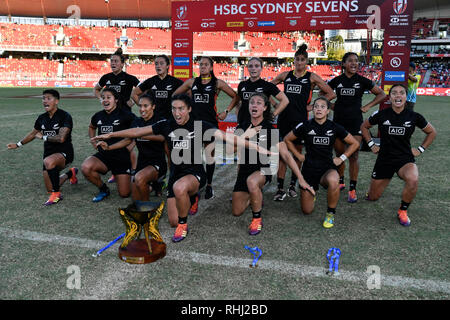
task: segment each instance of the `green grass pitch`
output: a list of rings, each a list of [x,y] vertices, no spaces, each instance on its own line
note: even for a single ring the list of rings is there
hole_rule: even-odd
[[[47,197],[42,180],[42,141],[34,141],[16,150],[6,150],[6,143],[19,141],[31,130],[38,115],[43,112],[40,96],[43,89],[0,88],[0,200],[1,204],[0,235],[0,299],[248,299],[287,300],[310,299],[450,299],[449,249],[450,221],[449,159],[450,113],[448,97],[419,97],[415,109],[437,128],[438,135],[431,147],[417,159],[420,174],[419,191],[409,210],[412,225],[408,228],[401,226],[396,217],[403,183],[396,175],[381,199],[376,202],[363,201],[375,160],[373,153],[360,152],[360,170],[357,192],[359,200],[356,204],[346,203],[346,194],[342,192],[333,229],[327,230],[322,227],[326,206],[326,191],[320,188],[315,211],[310,217],[301,214],[298,198],[287,198],[281,203],[274,202],[275,181],[265,190],[263,214],[264,228],[258,236],[248,236],[247,229],[251,216],[249,208],[240,218],[232,217],[230,199],[236,175],[236,165],[217,165],[213,185],[217,194],[213,200],[200,200],[198,216],[188,218],[190,233],[182,243],[173,244],[170,239],[174,231],[169,225],[166,212],[162,216],[159,227],[167,246],[167,256],[155,263],[146,265],[130,265],[118,260],[116,245],[94,259],[92,254],[125,231],[117,210],[132,201],[118,197],[115,185],[111,186],[112,194],[106,201],[95,204],[90,201],[97,191],[79,172],[79,185],[66,184],[61,188],[65,199],[52,207],[42,206]],[[70,113],[74,119],[73,140],[75,151],[74,166],[80,167],[83,160],[94,152],[88,140],[87,130],[91,115],[102,108],[97,99],[61,98],[60,107]],[[339,267],[342,275],[331,277],[324,274],[328,266],[326,254],[330,247],[338,247],[342,252]],[[380,289],[368,290],[366,268],[377,265],[381,272]],[[260,247],[263,253],[256,269],[248,268],[252,260],[244,245]],[[79,268],[80,287],[70,287],[71,265]],[[417,128],[412,140],[412,146],[419,146],[425,135]],[[89,89],[60,89],[60,93],[93,92]],[[220,95],[219,110],[223,110],[229,100]],[[348,186],[348,171],[345,179]]]

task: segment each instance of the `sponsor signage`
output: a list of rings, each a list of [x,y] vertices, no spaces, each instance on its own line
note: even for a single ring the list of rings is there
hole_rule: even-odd
[[[405,72],[401,71],[385,71],[385,75],[384,80],[387,81],[393,81],[397,82],[401,81],[401,82],[405,81]]]

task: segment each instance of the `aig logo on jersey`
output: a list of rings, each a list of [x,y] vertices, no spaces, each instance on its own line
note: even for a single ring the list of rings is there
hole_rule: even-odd
[[[243,92],[243,99],[245,100],[249,100],[253,93],[254,92]]]
[[[316,136],[314,137],[313,138],[313,144],[318,145],[329,145],[330,141],[330,138],[328,137],[324,137]]]
[[[113,126],[102,126],[101,125],[100,130],[102,134],[106,133],[110,133],[113,132]]]
[[[50,136],[56,136],[56,131],[51,130],[49,131],[45,131],[44,130],[43,135]]]
[[[209,95],[207,94],[194,94],[194,101],[197,103],[209,103]]]
[[[405,129],[406,128],[402,127],[389,126],[389,131],[388,131],[390,135],[405,135]]]
[[[355,96],[355,89],[353,88],[342,88],[340,92],[341,95],[344,96]]]
[[[168,98],[168,92],[166,91],[156,91],[155,93],[155,97],[158,98]]]
[[[286,88],[286,93],[291,93],[300,94],[302,90],[302,86],[300,85],[288,84]]]
[[[172,140],[173,148],[174,149],[189,149],[189,140]]]

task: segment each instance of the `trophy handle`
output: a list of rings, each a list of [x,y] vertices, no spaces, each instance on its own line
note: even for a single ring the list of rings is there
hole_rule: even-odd
[[[149,213],[149,218],[148,229],[147,229],[153,239],[161,243],[163,243],[163,239],[162,238],[158,228],[159,220],[162,214],[165,204],[163,200],[160,205],[156,211],[152,212]]]
[[[125,210],[123,209],[119,209],[120,216],[126,227],[126,234],[122,243],[120,247],[125,248],[130,242],[132,240],[140,235],[141,231],[141,226],[139,225],[127,216]]]

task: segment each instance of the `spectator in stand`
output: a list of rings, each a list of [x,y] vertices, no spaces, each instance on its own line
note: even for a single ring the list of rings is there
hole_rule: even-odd
[[[416,74],[416,67],[415,63],[411,62],[410,61],[408,80],[408,87],[407,96],[406,109],[413,111],[416,100],[416,91],[420,83],[421,78],[421,74]]]

